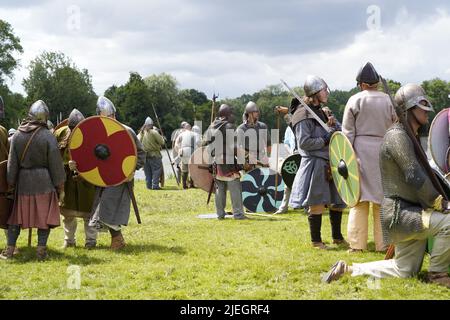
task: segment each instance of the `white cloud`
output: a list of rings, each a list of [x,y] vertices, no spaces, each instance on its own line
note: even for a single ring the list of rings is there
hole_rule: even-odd
[[[81,29],[73,31],[67,29],[67,5],[52,2],[46,6],[11,8],[0,8],[0,15],[12,24],[24,47],[24,53],[21,57],[23,67],[16,72],[16,79],[11,89],[22,92],[21,81],[27,74],[26,66],[42,51],[61,51],[74,60],[78,67],[88,69],[93,78],[94,89],[100,95],[112,84],[120,85],[127,81],[130,71],[136,71],[145,76],[156,73],[166,72],[175,76],[183,88],[196,88],[211,96],[213,91],[220,92],[222,97],[234,97],[246,93],[252,93],[270,84],[279,83],[280,76],[294,86],[301,86],[307,74],[316,74],[325,78],[333,89],[348,89],[354,86],[356,73],[359,67],[367,61],[371,61],[383,76],[403,82],[418,82],[435,77],[450,79],[450,63],[447,57],[450,47],[450,15],[443,9],[435,8],[433,14],[423,16],[402,6],[397,12],[391,25],[387,23],[382,10],[381,31],[356,29],[348,41],[329,48],[324,43],[305,52],[301,50],[277,51],[278,45],[283,46],[283,42],[296,40],[274,38],[273,48],[269,51],[246,50],[247,44],[231,49],[225,44],[221,45],[208,41],[202,46],[202,38],[192,44],[175,45],[174,41],[192,41],[192,35],[186,36],[189,32],[210,27],[196,24],[202,14],[211,13],[214,8],[210,5],[206,11],[199,12],[199,7],[193,4],[189,6],[177,1],[147,4],[134,0],[131,4],[121,7],[114,6],[102,8],[102,4],[81,1]],[[137,20],[135,25],[127,27],[140,10],[145,12],[152,21]],[[303,42],[301,46],[308,46],[308,33],[304,32]],[[336,29],[335,33],[326,36],[339,38],[340,30]],[[251,32],[242,39],[252,37]],[[174,8],[173,15],[166,16]],[[180,26],[187,28],[180,32]],[[219,31],[226,33],[226,28]],[[188,49],[180,50],[184,46]]]

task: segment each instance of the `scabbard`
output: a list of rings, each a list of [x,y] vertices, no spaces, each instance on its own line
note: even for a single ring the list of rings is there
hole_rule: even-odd
[[[212,193],[214,189],[215,184],[215,180],[213,179],[211,184],[210,189],[208,194],[207,205],[210,203]]]
[[[136,217],[138,224],[141,224],[141,220],[137,203],[133,189],[131,185],[131,182],[127,182],[127,185],[129,193],[132,203],[133,207]]]

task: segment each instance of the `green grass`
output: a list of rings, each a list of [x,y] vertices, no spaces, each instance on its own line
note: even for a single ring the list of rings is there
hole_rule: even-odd
[[[198,300],[221,299],[388,299],[449,299],[448,289],[425,283],[417,279],[384,279],[377,282],[367,278],[346,276],[339,281],[328,285],[320,282],[321,275],[337,260],[344,259],[348,262],[365,262],[383,258],[382,254],[372,252],[350,255],[342,248],[334,247],[329,252],[310,248],[307,218],[304,214],[291,211],[279,218],[251,217],[251,220],[239,221],[228,219],[222,221],[197,219],[197,214],[214,213],[214,204],[206,205],[206,193],[200,190],[177,190],[172,180],[164,191],[147,191],[142,181],[138,181],[135,187],[143,224],[138,226],[132,211],[129,225],[123,232],[128,245],[122,252],[112,252],[108,249],[110,242],[109,234],[100,233],[98,249],[88,251],[83,248],[84,242],[83,226],[80,222],[77,234],[79,248],[61,249],[63,238],[63,227],[53,230],[49,239],[50,259],[45,262],[36,262],[35,248],[26,248],[27,231],[23,231],[19,240],[20,256],[10,261],[0,261],[0,299],[193,299]],[[79,289],[71,289],[70,283],[73,278],[70,266],[78,266],[81,271],[81,285]],[[323,220],[322,232],[324,241],[331,241],[329,219],[326,215]],[[343,215],[343,230],[346,231],[347,215]],[[424,265],[424,271],[428,265],[427,260]],[[373,250],[373,242],[368,247]]]

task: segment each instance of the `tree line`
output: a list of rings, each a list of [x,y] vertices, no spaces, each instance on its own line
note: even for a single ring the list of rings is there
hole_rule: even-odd
[[[66,118],[73,108],[77,108],[87,117],[95,114],[97,95],[93,90],[92,77],[86,69],[80,69],[71,59],[61,52],[42,52],[28,66],[28,75],[22,82],[26,96],[10,91],[4,80],[12,78],[14,69],[20,65],[20,60],[14,56],[24,53],[19,38],[15,36],[11,25],[0,19],[0,93],[5,103],[5,118],[0,120],[1,124],[7,128],[16,128],[19,122],[26,117],[29,106],[35,101],[40,99],[46,102],[50,110],[51,120],[54,124]],[[196,121],[202,121],[204,131],[211,121],[212,101],[205,93],[195,89],[181,89],[176,79],[172,75],[165,73],[143,76],[136,72],[130,72],[128,81],[122,85],[112,85],[103,94],[113,101],[117,109],[117,119],[136,130],[140,129],[146,119],[149,115],[158,127],[154,109],[158,115],[165,137],[169,139],[172,132],[179,128],[181,122],[186,121],[192,124]],[[289,106],[293,96],[278,83],[251,94],[244,94],[237,98],[217,100],[215,114],[222,103],[226,103],[235,107],[236,125],[240,124],[245,105],[250,101],[256,102],[261,112],[261,119],[271,129],[277,128],[277,116],[274,112],[274,107],[278,105]],[[429,96],[436,112],[450,106],[448,94],[450,93],[450,82],[437,78],[425,81],[421,84]],[[328,104],[338,120],[342,121],[343,112],[348,99],[360,90],[356,86],[350,90],[333,90],[330,94]],[[387,80],[391,91],[394,94],[402,84],[393,80]],[[301,96],[303,92],[301,87],[295,87],[296,92]],[[287,125],[280,119],[281,130]]]

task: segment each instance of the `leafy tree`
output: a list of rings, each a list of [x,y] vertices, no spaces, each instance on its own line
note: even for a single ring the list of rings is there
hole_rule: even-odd
[[[395,95],[395,94],[402,85],[401,83],[390,79],[386,79],[386,81],[388,85],[390,92],[393,98]],[[379,90],[384,92],[384,90],[382,85],[380,82],[379,89]]]
[[[5,82],[6,78],[13,78],[13,72],[15,68],[19,66],[19,61],[13,56],[18,53],[23,53],[23,49],[20,43],[20,39],[14,35],[13,29],[9,23],[0,19],[0,95],[3,99],[5,106],[5,118],[0,121],[7,129],[11,127],[17,127],[17,123],[24,115],[26,107],[22,95],[12,93],[6,85]]]
[[[137,131],[141,128],[147,116],[154,118],[151,111],[152,110],[151,106],[152,102],[149,91],[142,77],[137,72],[131,72],[128,82],[124,85],[119,87],[111,87],[106,91],[105,95],[113,101],[118,112],[117,117],[120,121],[122,121]]]
[[[194,125],[194,120],[203,121],[203,130],[206,130],[205,126],[209,125],[209,117],[210,103],[204,93],[194,89],[189,89],[179,90],[177,82],[175,78],[168,74],[150,75],[144,79],[137,73],[132,72],[128,81],[124,86],[112,86],[106,90],[105,95],[113,101],[117,108],[117,117],[122,121],[137,130],[143,125],[146,117],[150,116],[154,120],[155,126],[159,126],[152,107],[154,107],[161,123],[166,139],[170,140],[172,132],[180,127],[181,121],[186,121]]]
[[[17,128],[21,120],[26,116],[28,108],[25,102],[25,98],[20,94],[11,92],[7,86],[3,84],[0,84],[0,95],[3,99],[5,106],[5,118],[1,120],[1,125],[8,129],[11,128]]]
[[[199,91],[195,89],[185,89],[180,91],[179,95],[179,99],[181,104],[181,112],[183,119],[193,124],[196,121],[201,122],[202,126],[201,127],[202,131],[206,130],[211,120],[210,118],[211,108],[212,101],[209,101],[205,93]],[[218,108],[217,103],[216,105],[215,112],[217,112]]]
[[[425,81],[421,84],[426,93],[429,97],[436,113],[440,111],[445,108],[450,108],[450,101],[449,97],[450,91],[450,82],[447,82],[438,78],[433,79]]]
[[[49,107],[52,121],[56,119],[57,115],[62,114],[63,118],[67,117],[73,108],[77,108],[86,116],[94,114],[97,97],[93,90],[91,77],[86,69],[79,70],[71,60],[62,53],[50,52],[44,52],[33,60],[28,67],[29,71],[29,76],[23,80],[23,85],[27,94],[27,104],[29,105],[39,99],[45,101]]]
[[[0,19],[0,83],[4,82],[5,77],[12,78],[13,74],[13,70],[19,65],[19,62],[14,56],[15,53],[23,53],[23,49],[20,43],[20,39],[14,35],[13,30],[10,24],[5,21]]]
[[[335,116],[338,121],[342,122],[344,110],[347,103],[350,97],[360,91],[357,87],[355,87],[349,91],[337,90],[333,90],[330,94],[328,100],[328,106],[333,112]]]
[[[186,116],[181,113],[182,105],[179,99],[179,92],[177,87],[178,85],[176,79],[172,76],[165,73],[157,75],[152,75],[145,78],[144,81],[148,88],[151,99],[160,120],[163,131],[167,139],[170,141],[170,133],[180,126],[181,121],[189,120]],[[153,112],[150,105],[149,113],[153,114]]]
[[[199,91],[195,89],[185,89],[180,91],[180,97],[191,102],[195,105],[199,106],[204,104],[208,102],[208,99],[205,93]]]

